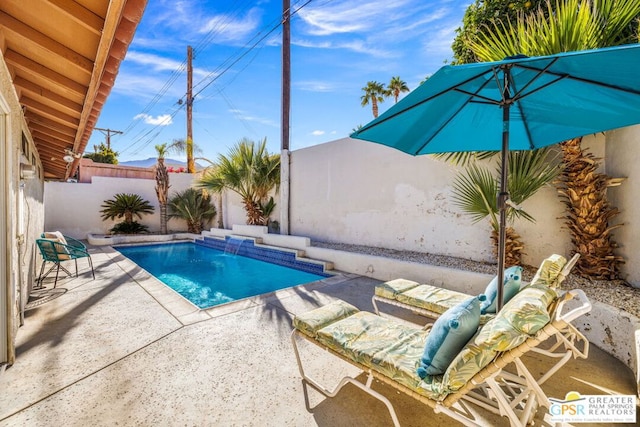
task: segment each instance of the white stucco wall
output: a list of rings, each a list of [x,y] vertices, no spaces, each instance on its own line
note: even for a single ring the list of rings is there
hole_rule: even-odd
[[[621,268],[622,277],[636,287],[640,287],[640,265],[637,261],[640,250],[640,220],[635,216],[640,210],[640,172],[639,168],[640,162],[640,125],[616,130],[607,133],[606,156],[606,172],[609,176],[626,178],[620,187],[611,187],[607,190],[610,203],[620,210],[620,214],[612,219],[613,224],[623,224],[613,232],[613,237],[619,245],[618,253],[626,259],[626,263]]]
[[[137,219],[140,223],[149,227],[149,231],[159,231],[160,227],[159,205],[155,191],[155,180],[102,177],[93,177],[92,183],[45,182],[45,198],[46,212],[44,225],[46,230],[58,230],[65,234],[78,239],[86,239],[88,233],[107,233],[110,228],[119,221],[103,221],[100,214],[101,206],[105,200],[111,199],[116,193],[132,193],[137,194],[154,206],[154,213],[150,215],[143,215],[142,219]],[[194,174],[170,174],[170,185],[169,196],[190,187],[194,179]],[[176,231],[186,231],[187,227],[185,221],[171,218],[168,223],[169,230]],[[217,203],[214,199],[214,204],[217,208]]]
[[[451,184],[460,169],[430,156],[414,157],[381,145],[347,138],[292,152],[291,165],[291,234],[307,236],[318,240],[358,244],[462,257],[480,261],[493,261],[490,223],[487,219],[475,224],[451,202]],[[554,187],[547,187],[522,206],[537,219],[535,224],[520,220],[514,226],[526,245],[525,264],[537,265],[551,253],[566,253],[569,249],[570,238],[562,230],[562,207]]]

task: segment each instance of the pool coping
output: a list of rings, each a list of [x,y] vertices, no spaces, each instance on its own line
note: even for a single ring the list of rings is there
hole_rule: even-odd
[[[125,256],[112,246],[101,246],[102,251],[139,285],[159,304],[183,325],[189,325],[250,308],[263,305],[274,299],[281,299],[296,293],[301,289],[313,290],[351,279],[354,275],[334,270],[332,276],[320,280],[278,290],[271,292],[250,297],[201,309],[177,292]]]

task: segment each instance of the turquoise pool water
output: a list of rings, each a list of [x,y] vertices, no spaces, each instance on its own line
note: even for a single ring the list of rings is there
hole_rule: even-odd
[[[323,279],[326,277],[237,255],[227,254],[218,250],[189,243],[166,244],[120,247],[114,247],[118,251],[200,308],[206,308],[233,301]]]

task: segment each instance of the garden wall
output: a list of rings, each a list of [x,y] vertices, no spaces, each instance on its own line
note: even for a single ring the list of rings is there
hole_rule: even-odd
[[[89,233],[104,234],[118,221],[102,221],[100,214],[101,206],[105,200],[111,199],[116,193],[132,193],[137,194],[154,206],[154,213],[150,215],[145,215],[138,222],[149,227],[150,232],[159,231],[160,225],[159,205],[155,191],[155,180],[119,178],[94,176],[91,183],[45,182],[45,230],[58,230],[67,235],[81,239],[86,239]],[[189,188],[195,176],[191,174],[181,173],[179,174],[170,174],[170,197],[174,193]],[[168,229],[175,231],[183,231],[187,229],[185,221],[174,219],[168,221]]]
[[[411,156],[378,144],[346,138],[294,151],[291,156],[291,182],[290,233],[322,241],[357,244],[446,255],[488,262],[495,262],[490,238],[491,230],[488,219],[475,223],[452,203],[452,182],[460,169],[430,156]],[[633,216],[640,206],[640,200],[635,196],[640,190],[640,183],[634,176],[640,155],[634,141],[640,137],[640,127],[630,127],[613,132],[585,137],[583,146],[596,157],[608,159],[602,168],[611,175],[630,177],[623,185],[608,190],[612,203],[625,213],[613,219],[613,223],[625,222],[613,235],[621,247],[619,252],[630,261],[640,248],[640,230]],[[521,206],[537,220],[534,224],[520,219],[514,225],[525,246],[524,263],[536,266],[551,253],[568,255],[571,248],[570,236],[564,225],[564,207],[554,186],[548,186]],[[640,264],[628,261],[622,268],[623,277],[635,286],[640,286]]]
[[[414,157],[377,144],[347,138],[291,152],[290,173],[290,234],[322,241],[356,244],[453,256],[494,263],[491,229],[487,219],[475,224],[452,203],[452,182],[460,169],[430,156]],[[620,254],[628,260],[622,267],[623,278],[635,286],[640,286],[640,264],[631,261],[640,248],[640,230],[633,216],[640,206],[640,181],[635,179],[640,153],[635,142],[640,136],[640,127],[633,127],[585,138],[583,146],[597,157],[606,158],[606,170],[610,175],[628,177],[623,185],[609,190],[610,201],[623,212],[612,222],[625,224],[614,232],[614,237],[620,245]],[[46,229],[58,229],[74,237],[85,238],[88,233],[105,233],[114,223],[100,220],[100,205],[118,192],[135,192],[157,206],[154,180],[94,177],[92,184],[49,182],[45,183]],[[548,186],[524,203],[522,207],[536,219],[535,224],[520,219],[514,225],[525,246],[524,263],[536,266],[551,253],[568,255],[571,248],[570,236],[564,225],[564,208],[554,186]],[[222,197],[224,228],[229,229],[235,224],[245,224],[246,218],[240,198],[234,193],[229,192]],[[171,174],[171,193],[188,187],[195,178],[188,174]],[[159,231],[159,217],[157,212],[141,220],[152,231]],[[182,221],[170,220],[169,230],[186,231],[186,224]],[[280,200],[276,197],[278,204],[271,219],[279,219]]]

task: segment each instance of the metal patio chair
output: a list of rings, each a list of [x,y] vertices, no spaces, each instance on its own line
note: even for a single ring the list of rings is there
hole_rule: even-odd
[[[87,258],[91,269],[93,279],[96,279],[91,257],[84,244],[74,239],[65,236],[66,243],[51,239],[37,239],[36,243],[43,258],[43,262],[41,266],[40,273],[36,281],[36,287],[42,287],[43,280],[55,269],[56,273],[54,284],[55,289],[61,268],[67,275],[71,276],[71,273],[60,264],[65,261],[74,260],[77,278],[78,272],[77,260],[81,258]],[[44,272],[47,262],[54,263],[45,274]]]

